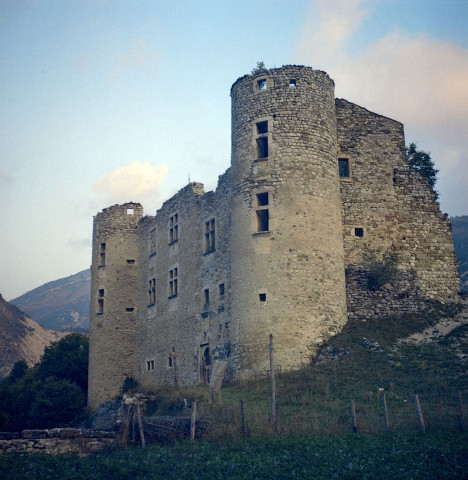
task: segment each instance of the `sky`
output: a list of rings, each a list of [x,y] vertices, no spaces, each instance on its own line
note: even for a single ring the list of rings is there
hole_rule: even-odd
[[[249,73],[262,60],[268,69],[294,63],[326,71],[335,80],[335,95],[404,123],[407,143],[415,142],[419,149],[429,152],[439,172],[437,187],[442,211],[452,216],[468,214],[468,28],[468,0],[41,0],[0,0],[0,270],[0,292],[8,301],[44,283],[77,273],[91,266],[92,216],[105,207],[134,200],[143,204],[146,214],[153,215],[162,203],[190,181],[204,182],[206,191],[216,188],[217,179],[230,165],[230,86],[240,77]]]

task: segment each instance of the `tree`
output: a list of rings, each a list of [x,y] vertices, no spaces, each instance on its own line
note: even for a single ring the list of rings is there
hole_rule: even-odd
[[[86,411],[86,400],[83,390],[74,383],[66,380],[49,377],[38,386],[34,400],[31,405],[29,414],[31,423],[35,428],[49,428],[73,425],[84,419]]]
[[[259,61],[261,62],[257,62],[257,66],[251,71],[251,75],[255,75],[256,74],[267,70],[263,61]]]
[[[423,177],[427,179],[429,184],[434,190],[434,197],[437,201],[439,194],[434,188],[437,180],[437,175],[439,170],[435,169],[435,165],[431,158],[430,154],[425,152],[421,150],[417,150],[417,147],[415,143],[411,143],[407,148],[408,162],[409,166],[413,169],[420,173]]]
[[[85,335],[77,333],[73,333],[66,336],[57,342],[53,342],[50,346],[46,348],[40,362],[35,368],[35,377],[41,380],[45,380],[49,377],[53,377],[60,380],[67,380],[74,383],[82,389],[87,395],[88,381],[88,361],[89,343],[88,339]]]

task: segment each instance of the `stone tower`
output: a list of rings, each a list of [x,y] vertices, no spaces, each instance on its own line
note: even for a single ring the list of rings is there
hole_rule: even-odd
[[[268,369],[268,338],[270,333],[274,335],[276,365],[283,369],[297,368],[310,362],[310,356],[321,341],[338,331],[346,321],[346,297],[339,175],[337,164],[337,145],[334,84],[326,73],[302,66],[287,66],[241,77],[232,87],[232,173],[231,246],[232,250],[231,279],[231,311],[234,349],[233,368],[243,378]]]
[[[135,375],[136,324],[138,312],[138,294],[137,283],[139,256],[138,251],[138,224],[143,214],[143,207],[137,203],[127,203],[106,208],[95,216],[93,230],[92,270],[90,320],[89,390],[88,395],[88,407],[92,413],[103,402],[120,394],[125,378]]]

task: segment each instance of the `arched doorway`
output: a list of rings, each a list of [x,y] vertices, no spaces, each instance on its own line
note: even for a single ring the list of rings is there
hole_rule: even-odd
[[[200,375],[201,379],[204,383],[208,384],[210,380],[210,370],[211,362],[210,351],[209,347],[207,347],[203,349],[203,350],[201,358],[200,370]]]

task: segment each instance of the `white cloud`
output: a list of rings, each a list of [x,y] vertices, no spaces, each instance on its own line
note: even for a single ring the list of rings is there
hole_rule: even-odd
[[[118,203],[119,204],[132,201],[138,202],[143,204],[148,213],[153,214],[155,209],[162,202],[162,195],[161,188],[169,169],[168,165],[162,164],[155,167],[149,162],[133,162],[128,165],[119,167],[106,176],[94,183],[94,200],[93,204],[98,208],[103,208]]]
[[[320,18],[307,17],[303,32],[317,32],[311,36],[303,35],[296,50],[298,56],[295,61],[326,70],[335,81],[337,97],[342,97],[380,114],[399,120],[405,124],[407,142],[416,141],[421,149],[430,151],[440,173],[441,182],[435,187],[440,189],[442,206],[452,214],[468,213],[465,190],[468,183],[468,137],[465,131],[468,120],[468,50],[458,45],[423,35],[415,36],[399,30],[383,33],[382,37],[358,54],[350,55],[346,50],[347,44],[366,15],[362,8],[363,2],[354,1],[347,11],[340,0],[325,8],[321,0]],[[344,29],[340,35],[334,25]],[[323,60],[323,65],[317,63],[317,59]]]
[[[307,19],[304,24],[301,33],[301,37],[295,55],[299,59],[310,58],[310,62],[305,63],[320,68],[324,68],[330,58],[340,53],[346,42],[359,28],[363,21],[368,16],[368,10],[363,7],[364,2],[361,0],[319,0],[315,3],[318,8],[319,19],[314,9],[310,12]]]

